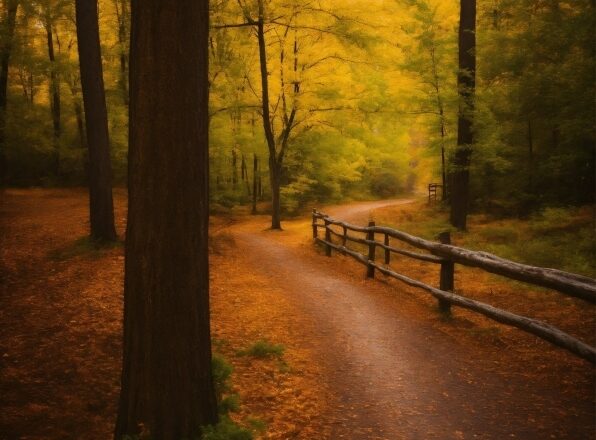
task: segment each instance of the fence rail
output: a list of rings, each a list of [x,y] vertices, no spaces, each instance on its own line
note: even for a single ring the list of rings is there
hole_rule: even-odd
[[[538,286],[553,289],[565,295],[579,298],[592,304],[596,304],[596,280],[591,278],[554,269],[544,268],[526,265],[503,259],[489,253],[469,250],[451,245],[449,232],[440,234],[438,243],[430,241],[390,228],[377,226],[372,221],[366,226],[358,226],[334,219],[323,213],[313,209],[312,218],[313,240],[325,246],[326,256],[332,256],[332,249],[352,257],[366,267],[367,277],[374,278],[375,270],[409,285],[426,291],[438,299],[440,311],[449,312],[451,305],[474,311],[503,324],[515,327],[539,337],[567,350],[584,359],[596,364],[596,349],[566,333],[544,322],[512,313],[454,293],[454,272],[456,263],[477,268],[512,279]],[[399,254],[415,259],[440,265],[439,289],[395,272],[390,266],[392,254]],[[414,252],[391,245],[391,238],[431,253],[426,254]],[[368,254],[364,255],[353,249],[347,247],[348,242],[357,243],[368,247]],[[383,249],[383,265],[376,261],[376,248]],[[365,234],[365,238],[349,235],[349,231]],[[319,237],[318,231],[322,228],[325,232],[324,239]],[[378,234],[383,237],[382,242],[374,239]],[[339,240],[341,244],[334,242],[333,238]],[[341,228],[341,232],[337,231],[333,227]]]

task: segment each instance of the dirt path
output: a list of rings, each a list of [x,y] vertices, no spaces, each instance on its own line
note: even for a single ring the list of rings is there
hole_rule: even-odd
[[[234,365],[233,392],[241,394],[240,421],[255,417],[267,424],[260,438],[269,440],[402,439],[594,439],[594,377],[592,367],[532,337],[515,331],[515,338],[501,327],[472,320],[462,311],[445,323],[436,312],[436,303],[424,295],[391,281],[364,279],[362,266],[344,257],[327,258],[311,244],[309,219],[286,222],[284,232],[265,231],[268,216],[232,218],[214,215],[211,225],[211,316],[216,349]],[[84,189],[7,190],[0,203],[0,440],[105,439],[111,436],[116,408],[120,374],[123,261],[122,246],[97,251],[86,246],[88,203]],[[367,221],[370,210],[393,203],[385,201],[324,208],[325,212],[359,223]],[[237,354],[262,338],[287,347],[282,359],[257,359]],[[117,228],[122,235],[126,214],[126,193],[119,189],[115,193]],[[433,282],[437,272],[414,266],[407,268]]]
[[[322,363],[325,374],[321,381],[331,386],[336,406],[330,409],[333,427],[330,438],[369,439],[502,439],[506,438],[537,439],[557,438],[586,439],[594,435],[591,389],[582,388],[576,395],[568,395],[560,386],[555,371],[528,381],[523,365],[506,366],[506,371],[498,371],[504,354],[496,347],[483,348],[448,336],[437,328],[436,319],[421,307],[404,300],[392,288],[378,281],[366,281],[361,276],[361,268],[354,277],[351,263],[344,259],[329,259],[315,253],[308,237],[308,222],[287,222],[285,232],[262,231],[262,219],[230,228],[240,255],[246,256],[244,263],[269,279],[271,284],[281,288],[297,310],[294,320],[309,319],[297,337],[310,341],[317,361]],[[371,210],[408,200],[400,200],[330,207],[324,211],[349,221],[365,221]]]

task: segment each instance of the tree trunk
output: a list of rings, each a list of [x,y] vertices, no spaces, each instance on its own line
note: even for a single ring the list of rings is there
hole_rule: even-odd
[[[271,124],[269,104],[269,95],[266,46],[264,28],[264,9],[263,0],[258,0],[259,16],[257,23],[257,32],[259,51],[260,69],[262,92],[262,115],[264,130],[269,152],[269,168],[272,198],[272,208],[271,229],[281,229],[280,181],[281,167],[281,163],[279,163],[276,145]]]
[[[217,423],[217,407],[211,372],[211,350],[209,317],[208,236],[209,205],[208,200],[208,0],[183,0],[168,2],[160,0],[133,0],[131,6],[132,28],[130,63],[130,88],[129,217],[127,229],[124,305],[124,351],[121,394],[115,436],[119,440],[125,435],[138,435],[142,431],[153,439],[174,440],[200,438],[202,425]]]
[[[232,149],[232,186],[234,190],[236,189],[237,185],[237,153],[235,149]]]
[[[441,140],[441,163],[442,185],[442,201],[446,201],[447,197],[447,179],[446,174],[445,151],[446,125],[443,102],[441,94],[441,88],[440,79],[438,73],[434,42],[430,50],[433,78],[433,85],[435,89],[437,107],[439,115],[440,132]]]
[[[127,7],[128,0],[114,0],[114,5],[116,12],[118,24],[118,32],[117,32],[120,55],[120,69],[118,83],[125,106],[129,106],[128,77],[128,55],[127,50],[128,28],[129,19],[128,6]]]
[[[257,215],[257,206],[258,188],[257,184],[258,166],[258,158],[255,152],[253,159],[253,182],[252,203],[252,207],[251,214],[255,215],[256,213]]]
[[[18,0],[5,0],[4,4],[7,10],[1,12],[5,15],[2,18],[2,26],[5,33],[2,37],[2,41],[0,57],[0,187],[4,186],[6,182],[6,167],[5,144],[6,113],[7,101],[8,71],[16,20],[16,15],[18,7]]]
[[[281,229],[281,204],[280,197],[281,175],[281,170],[276,163],[271,160],[271,157],[269,162],[270,172],[270,179],[272,198],[271,226],[271,229]]]
[[[451,207],[450,220],[452,225],[460,230],[465,230],[469,205],[469,169],[474,139],[474,135],[472,130],[474,105],[476,63],[475,51],[476,47],[475,27],[476,15],[476,0],[461,0],[459,35],[459,68],[458,77],[459,103],[458,130],[458,143],[453,158],[453,165],[450,197]]]
[[[85,115],[89,161],[90,222],[91,230],[91,237],[97,240],[113,241],[117,238],[114,223],[113,205],[111,181],[112,175],[109,146],[108,127],[99,36],[97,3],[86,0],[76,0],[76,20],[81,82]]]
[[[74,107],[75,114],[77,125],[77,129],[79,136],[80,145],[82,149],[86,149],[87,147],[85,127],[84,126],[85,124],[83,112],[83,108],[80,102],[77,97],[73,97],[74,101],[73,105]]]
[[[60,156],[59,145],[61,134],[61,102],[59,76],[57,71],[54,47],[54,42],[52,26],[49,9],[46,13],[45,29],[47,38],[48,54],[50,65],[50,82],[49,86],[50,96],[50,104],[52,117],[54,150],[53,157],[53,171],[54,175],[58,176],[60,172]]]
[[[528,125],[527,123],[528,133],[528,193],[534,196],[534,149],[533,130],[532,123],[531,119],[528,119]]]

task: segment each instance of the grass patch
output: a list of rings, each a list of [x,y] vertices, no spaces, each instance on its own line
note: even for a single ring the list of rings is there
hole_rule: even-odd
[[[113,242],[109,242],[92,239],[89,235],[78,239],[61,248],[49,252],[48,258],[55,261],[62,261],[79,256],[85,255],[97,258],[103,255],[106,251],[123,246],[123,242],[118,240]]]
[[[250,430],[239,425],[232,420],[227,416],[221,416],[217,425],[204,427],[201,440],[253,440],[253,434]]]
[[[596,277],[596,238],[594,230],[594,216],[592,207],[547,208],[527,219],[512,218],[500,219],[491,218],[483,214],[471,214],[468,219],[468,231],[460,232],[452,229],[448,222],[449,212],[444,206],[419,202],[413,204],[379,210],[374,213],[378,224],[391,227],[436,242],[438,233],[448,230],[452,232],[452,242],[460,247],[492,253],[500,257],[522,263],[544,267],[551,267],[592,277]]]
[[[280,358],[283,354],[285,350],[284,346],[280,344],[273,344],[265,340],[259,340],[245,350],[238,351],[237,354],[240,356],[250,356],[263,359],[264,358],[275,357]]]

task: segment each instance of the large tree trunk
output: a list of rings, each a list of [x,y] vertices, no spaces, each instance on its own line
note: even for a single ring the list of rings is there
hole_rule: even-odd
[[[5,134],[7,99],[8,71],[11,53],[18,6],[18,0],[4,0],[3,5],[5,10],[1,11],[3,15],[1,25],[2,37],[2,41],[0,57],[0,187],[3,187],[6,182],[6,167],[5,144]]]
[[[467,216],[469,207],[469,169],[474,139],[474,135],[472,130],[474,106],[476,63],[475,51],[476,47],[475,25],[476,17],[476,0],[461,0],[459,35],[459,62],[458,83],[459,95],[458,142],[453,159],[452,176],[450,197],[451,207],[450,220],[452,225],[461,230],[466,229]]]
[[[84,106],[88,149],[89,153],[89,174],[90,216],[91,235],[95,240],[112,241],[116,239],[114,220],[111,180],[112,174],[109,147],[108,127],[99,35],[97,2],[88,0],[76,0],[76,20],[81,82]]]
[[[46,13],[46,17],[44,25],[46,30],[48,54],[50,65],[50,81],[49,85],[50,99],[53,128],[53,141],[54,145],[53,160],[53,173],[57,176],[60,172],[60,155],[61,119],[61,106],[60,85],[59,76],[57,71],[52,26],[51,14],[49,10]]]
[[[123,436],[139,434],[141,427],[153,439],[172,440],[200,438],[201,426],[217,422],[217,408],[211,372],[208,273],[208,7],[208,0],[133,0],[131,5],[132,27],[130,64],[130,111],[129,200],[126,246],[124,309],[124,353],[121,391],[115,438],[121,440]]]

